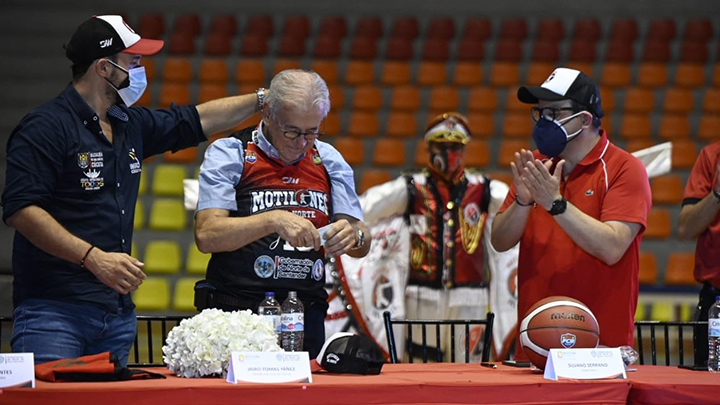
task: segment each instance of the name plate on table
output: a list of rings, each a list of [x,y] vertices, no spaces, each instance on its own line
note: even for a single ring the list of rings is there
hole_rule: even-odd
[[[551,380],[566,379],[626,379],[626,374],[624,365],[619,348],[585,348],[581,349],[551,349],[545,366],[544,377]]]
[[[308,352],[232,352],[228,370],[227,381],[236,384],[240,382],[263,383],[286,383],[290,382],[307,383],[312,383],[312,377]]]
[[[0,388],[21,387],[28,387],[35,388],[34,357],[33,353],[0,353]]]

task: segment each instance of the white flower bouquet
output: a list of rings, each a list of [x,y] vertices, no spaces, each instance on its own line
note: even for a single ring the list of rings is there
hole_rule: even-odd
[[[216,309],[205,309],[196,316],[184,320],[170,331],[163,347],[163,360],[174,374],[181,377],[226,376],[231,352],[236,351],[256,351],[260,352],[275,351],[282,351],[277,344],[277,338],[271,325],[262,317],[248,310],[228,312]]]

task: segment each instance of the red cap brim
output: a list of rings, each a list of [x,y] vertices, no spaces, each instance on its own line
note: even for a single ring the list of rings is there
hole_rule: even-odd
[[[121,52],[124,53],[139,55],[153,55],[159,52],[163,48],[164,44],[164,40],[146,39],[143,38],[131,46]]]
[[[324,370],[320,364],[318,363],[316,359],[312,359],[311,361],[310,359],[310,368],[312,373],[315,373],[320,371],[324,371]]]

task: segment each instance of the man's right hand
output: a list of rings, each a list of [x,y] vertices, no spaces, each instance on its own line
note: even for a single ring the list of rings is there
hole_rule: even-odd
[[[274,229],[277,234],[284,240],[294,247],[312,247],[316,250],[319,250],[322,244],[319,233],[312,222],[293,213],[283,210],[274,210],[269,213],[273,219]]]
[[[132,257],[125,253],[105,252],[100,249],[95,247],[85,260],[84,267],[94,274],[99,281],[121,294],[127,294],[137,289],[146,277],[143,271],[144,263]]]
[[[513,181],[516,191],[516,196],[520,203],[525,204],[529,204],[533,202],[532,194],[529,188],[525,184],[522,179],[523,173],[522,171],[528,162],[534,162],[535,159],[531,151],[522,149],[518,152],[515,152],[515,162],[510,162],[513,177]]]

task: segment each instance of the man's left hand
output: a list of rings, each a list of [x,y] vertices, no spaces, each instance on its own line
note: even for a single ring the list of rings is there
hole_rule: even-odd
[[[522,180],[532,194],[533,201],[547,210],[552,208],[553,201],[562,198],[560,191],[560,184],[562,176],[562,172],[565,160],[560,160],[557,164],[555,168],[554,174],[551,175],[549,171],[552,165],[552,161],[547,159],[544,163],[536,159],[531,162],[527,162],[523,170]]]
[[[336,257],[341,255],[354,248],[357,243],[357,229],[345,219],[341,219],[331,224],[330,228],[324,234],[324,243],[326,255],[328,257]]]

